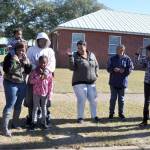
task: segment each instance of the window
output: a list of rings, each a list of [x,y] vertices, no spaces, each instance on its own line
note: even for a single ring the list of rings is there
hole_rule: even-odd
[[[116,54],[116,47],[121,44],[121,36],[114,36],[110,35],[109,38],[109,47],[108,54],[112,55],[110,54]]]
[[[75,52],[77,50],[77,46],[76,45],[79,40],[81,40],[85,41],[85,34],[83,33],[72,33],[72,45],[71,46],[72,52]]]
[[[144,48],[149,45],[150,45],[150,38],[144,38],[143,41],[143,46]],[[146,56],[146,49],[143,49],[142,54],[144,56]]]
[[[144,38],[143,41],[143,47],[145,47],[149,45],[150,45],[150,38]]]

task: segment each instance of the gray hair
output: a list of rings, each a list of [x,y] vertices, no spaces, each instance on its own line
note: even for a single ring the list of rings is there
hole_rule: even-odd
[[[125,47],[122,43],[121,45],[118,45],[116,49],[118,50],[119,49],[124,49],[125,51]]]

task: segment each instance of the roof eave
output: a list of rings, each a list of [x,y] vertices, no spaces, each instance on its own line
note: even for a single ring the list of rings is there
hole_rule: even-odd
[[[135,35],[139,35],[140,37],[140,35],[145,36],[150,36],[150,33],[146,33],[134,32],[122,31],[112,30],[98,29],[94,29],[80,28],[67,27],[63,27],[59,26],[55,28],[52,32],[54,32],[58,30],[78,30],[87,31],[102,32],[114,33],[123,34]]]

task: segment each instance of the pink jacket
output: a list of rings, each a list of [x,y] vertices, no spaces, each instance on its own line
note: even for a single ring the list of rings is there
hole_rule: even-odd
[[[49,73],[47,76],[47,78],[43,79],[40,78],[39,68],[36,68],[36,69],[32,71],[29,77],[29,81],[32,85],[33,83],[33,93],[40,96],[48,96],[50,99],[52,88],[52,73]]]

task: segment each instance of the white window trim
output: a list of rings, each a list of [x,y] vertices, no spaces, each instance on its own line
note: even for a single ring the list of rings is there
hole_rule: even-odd
[[[110,35],[109,36],[109,40],[110,42],[110,38],[113,37],[119,37],[120,39],[120,43],[121,45],[122,37],[123,36]],[[113,55],[117,53],[109,53],[110,45],[117,45],[115,44],[110,44],[109,42],[108,53],[109,55]]]
[[[76,35],[80,34],[78,35],[83,34],[84,40],[82,41],[85,41],[85,33],[81,32],[76,32],[78,33],[73,32],[75,33],[72,33],[72,38],[71,49],[72,51],[72,46],[73,44],[77,44],[78,41],[74,42],[73,40],[73,36]]]

